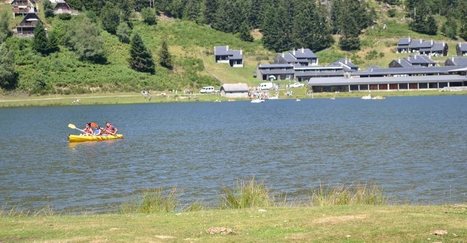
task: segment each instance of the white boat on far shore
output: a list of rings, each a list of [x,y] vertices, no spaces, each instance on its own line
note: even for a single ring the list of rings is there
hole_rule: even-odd
[[[251,99],[251,103],[262,103],[266,101],[263,99],[253,99],[252,101]]]
[[[370,94],[369,94],[365,96],[360,97],[362,98],[360,99],[367,100],[383,100],[386,98],[383,96],[373,96]]]

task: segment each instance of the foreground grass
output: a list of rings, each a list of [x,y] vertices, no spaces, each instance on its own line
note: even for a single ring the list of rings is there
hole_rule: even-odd
[[[109,242],[121,241],[156,242],[166,241],[193,242],[267,242],[300,241],[319,241],[334,242],[338,241],[363,242],[428,242],[432,241],[453,242],[464,242],[467,238],[467,205],[450,206],[343,206],[245,209],[229,210],[213,210],[179,213],[133,214],[79,215],[20,217],[0,216],[0,242],[35,241],[86,242],[90,241]],[[226,235],[208,233],[212,227],[223,227],[234,232]],[[434,235],[435,230],[444,230],[448,233],[444,235]]]

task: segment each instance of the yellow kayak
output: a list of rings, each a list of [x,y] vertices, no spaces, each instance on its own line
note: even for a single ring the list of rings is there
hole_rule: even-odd
[[[102,141],[118,139],[122,139],[124,135],[120,134],[115,134],[117,135],[102,135],[98,136],[92,135],[93,136],[81,135],[69,135],[68,138],[69,142],[78,142],[97,141]]]

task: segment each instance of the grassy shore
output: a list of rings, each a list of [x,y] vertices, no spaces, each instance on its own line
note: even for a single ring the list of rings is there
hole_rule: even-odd
[[[199,211],[195,212],[143,214],[132,213],[128,214],[33,216],[0,216],[0,242],[34,241],[77,242],[115,242],[119,241],[144,242],[287,242],[291,241],[316,242],[464,242],[467,238],[467,205],[453,205],[449,206],[343,206],[276,208],[259,208]]]
[[[127,104],[150,103],[194,102],[211,102],[234,101],[234,99],[227,99],[216,94],[211,95],[195,94],[187,95],[179,93],[163,92],[159,92],[152,95],[150,99],[143,97],[140,93],[132,92],[125,93],[102,93],[92,94],[70,95],[48,95],[40,96],[16,95],[0,95],[0,108],[9,107],[44,106],[86,105],[105,104]],[[285,95],[285,91],[280,91],[280,99],[296,99],[294,98],[306,99],[317,98],[315,99],[338,98],[358,98],[368,94],[368,92],[352,92],[330,93],[321,93],[307,94],[305,88],[295,89],[293,95],[289,97]],[[377,95],[386,97],[399,96],[430,96],[453,95],[467,95],[467,91],[445,92],[433,91],[389,91],[371,92],[372,95]]]

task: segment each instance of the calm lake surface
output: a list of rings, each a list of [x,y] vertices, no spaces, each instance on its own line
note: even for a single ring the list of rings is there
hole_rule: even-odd
[[[407,97],[391,98],[381,101],[355,99],[284,101],[268,101],[262,104],[252,104],[248,102],[121,105],[16,108],[0,109],[0,208],[37,209],[49,206],[58,211],[79,212],[105,212],[118,210],[119,204],[134,199],[144,189],[176,187],[179,201],[182,205],[197,201],[216,206],[222,186],[233,187],[238,180],[254,177],[268,186],[274,194],[286,193],[289,200],[304,200],[308,191],[323,185],[334,185],[373,182],[381,186],[391,201],[430,204],[467,202],[467,96],[445,97]],[[124,140],[94,143],[69,144],[65,138],[74,131],[67,128],[69,122],[80,126],[89,120],[101,122],[111,120],[125,136]]]

